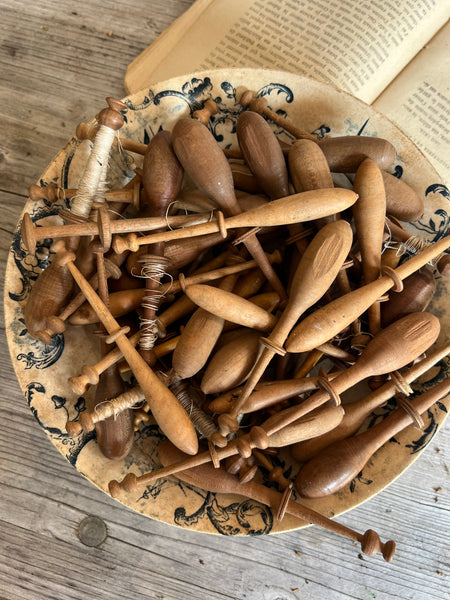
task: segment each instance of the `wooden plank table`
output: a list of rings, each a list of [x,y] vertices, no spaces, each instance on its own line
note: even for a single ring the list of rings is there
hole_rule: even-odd
[[[1,355],[0,500],[0,597],[7,599],[66,599],[105,598],[293,600],[358,598],[442,600],[448,592],[449,425],[444,426],[418,461],[383,493],[338,519],[356,530],[376,529],[383,540],[396,539],[399,548],[392,564],[385,563],[380,557],[362,557],[358,546],[316,528],[257,538],[235,538],[195,534],[151,520],[124,508],[89,483],[58,454],[33,418],[16,381],[4,338]],[[108,95],[122,98],[125,67],[192,3],[188,0],[136,0],[132,3],[91,0],[39,0],[32,2],[1,0],[1,110],[2,134],[0,139],[1,199],[0,251],[4,265],[13,232],[30,187],[73,133],[78,122],[91,119]],[[107,540],[98,548],[86,547],[76,535],[77,525],[88,515],[100,516],[108,530]]]

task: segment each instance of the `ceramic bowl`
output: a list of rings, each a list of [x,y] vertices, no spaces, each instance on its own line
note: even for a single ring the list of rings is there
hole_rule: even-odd
[[[271,108],[317,136],[357,135],[383,137],[395,145],[398,156],[390,171],[405,180],[425,202],[425,212],[419,220],[407,226],[410,231],[432,242],[441,238],[449,227],[448,192],[435,171],[412,142],[387,119],[362,102],[335,88],[300,76],[276,71],[241,69],[195,73],[160,83],[124,99],[127,108],[121,136],[146,143],[161,128],[170,130],[178,119],[188,116],[211,97],[217,102],[220,112],[211,119],[210,128],[221,147],[237,147],[235,136],[236,121],[242,109],[238,101],[243,90],[248,88],[265,97]],[[26,331],[23,316],[23,307],[41,269],[45,268],[51,240],[39,242],[36,257],[30,257],[21,243],[20,222],[10,250],[6,276],[5,312],[8,340],[13,364],[26,400],[39,425],[57,449],[84,476],[106,493],[110,479],[121,480],[130,470],[139,475],[160,466],[157,449],[163,437],[156,425],[143,426],[136,432],[132,452],[124,459],[113,463],[102,456],[93,433],[73,439],[65,431],[66,420],[76,418],[85,409],[87,396],[78,397],[69,391],[67,378],[78,374],[84,364],[94,364],[98,359],[98,344],[81,328],[71,327],[47,345],[35,340]],[[190,530],[227,535],[250,535],[274,533],[303,527],[305,523],[287,515],[280,523],[268,507],[240,496],[210,493],[183,483],[174,477],[159,479],[136,494],[122,494],[120,501],[125,505],[149,517]],[[305,501],[311,507],[330,516],[338,515],[367,500],[388,485],[418,457],[444,421],[450,403],[449,398],[437,404],[424,415],[425,425],[421,432],[411,426],[381,448],[357,477],[338,493],[324,499]],[[54,182],[64,188],[76,188],[92,144],[73,137],[45,170],[39,182],[42,187]],[[33,202],[29,200],[24,208],[36,225],[51,224],[60,210],[70,203],[63,199],[55,205],[45,201]],[[119,188],[132,177],[132,158],[113,149],[110,162],[110,186]],[[443,328],[438,344],[443,341],[448,330],[449,306],[445,299],[448,292],[444,279],[439,279],[434,299],[428,310],[439,316]],[[441,361],[426,379],[412,384],[418,394],[449,375],[449,362]],[[299,468],[285,452],[271,458],[289,477],[294,477]],[[391,403],[371,415],[363,427],[378,421],[392,409]],[[290,143],[293,138],[279,127],[271,124],[280,140]],[[94,114],[104,107],[93,107]]]

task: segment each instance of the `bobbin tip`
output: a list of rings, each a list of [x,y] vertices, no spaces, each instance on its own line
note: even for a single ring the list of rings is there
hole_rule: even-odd
[[[86,377],[82,376],[75,377],[71,377],[67,380],[72,391],[79,396],[80,396],[87,391],[88,385],[89,382],[86,382]]]
[[[70,437],[76,437],[82,433],[83,429],[80,423],[72,421],[68,421],[65,426],[66,431]]]
[[[133,473],[128,473],[119,486],[122,489],[128,493],[133,493],[137,491],[138,491],[138,480],[137,476]]]
[[[95,139],[95,128],[91,127],[89,124],[82,122],[77,125],[75,133],[76,137],[80,140],[88,140],[86,139],[93,140],[94,137]]]
[[[117,498],[120,496],[121,488],[120,483],[116,480],[111,480],[108,485],[109,492],[110,494],[113,498]]]
[[[222,435],[225,436],[231,433],[237,432],[239,428],[239,424],[236,418],[232,415],[228,413],[223,413],[218,418],[218,424]]]
[[[46,345],[50,345],[52,340],[52,337],[48,329],[44,330],[41,330],[34,333],[34,337]]]
[[[244,91],[240,98],[239,102],[240,104],[243,108],[247,108],[250,103],[253,100],[254,96],[254,92],[250,90],[245,90],[247,91]]]
[[[81,413],[79,418],[81,426],[85,432],[90,432],[94,430],[95,428],[95,424],[90,413],[86,412],[82,412],[84,413]]]
[[[29,213],[25,213],[22,220],[21,229],[21,235],[22,243],[27,251],[30,255],[34,255],[36,250],[36,241],[34,233],[34,229],[35,227],[32,221],[31,217]]]
[[[391,562],[392,561],[395,554],[396,548],[396,543],[392,540],[390,540],[384,544],[383,552],[382,553],[383,557],[387,562]]]
[[[388,562],[391,562],[395,553],[396,547],[395,542],[391,540],[383,544],[380,539],[379,535],[373,530],[369,529],[362,535],[361,545],[362,551],[367,555],[371,556],[381,551],[384,559]]]

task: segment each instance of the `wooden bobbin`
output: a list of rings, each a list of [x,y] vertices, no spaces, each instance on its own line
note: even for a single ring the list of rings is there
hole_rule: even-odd
[[[260,97],[255,97],[255,93],[247,89],[241,96],[239,102],[243,108],[249,108],[253,111],[265,116],[290,133],[298,139],[308,139],[312,141],[318,142],[317,138],[308,132],[299,128],[289,121],[283,118],[268,107],[266,98]]]
[[[403,281],[395,270],[388,266],[384,266],[381,270],[382,274],[387,276],[391,278],[394,283],[394,287],[390,288],[395,292],[400,292],[403,290],[404,286]]]
[[[323,435],[294,444],[291,448],[291,456],[299,462],[303,463],[311,459],[330,444],[347,438],[355,434],[369,415],[395,395],[398,388],[390,372],[390,379],[383,386],[354,402],[345,405],[345,414],[341,422],[332,430]],[[450,348],[450,341],[430,354],[424,359],[403,372],[401,376],[407,386],[430,369],[437,363],[448,355]]]
[[[69,199],[76,195],[78,189],[68,189],[62,188],[51,181],[47,186],[42,187],[36,184],[32,184],[29,189],[29,198],[33,201],[45,200],[52,204],[60,200],[64,200]],[[108,202],[117,202],[131,204],[137,210],[139,209],[140,197],[140,182],[138,178],[129,189],[126,187],[121,189],[107,190],[104,196]]]
[[[179,472],[179,478],[190,484],[215,493],[233,493],[242,494],[268,505],[274,510],[280,506],[281,495],[277,491],[253,482],[246,484],[239,483],[234,476],[223,470],[219,473],[208,465],[202,464],[191,469]],[[354,541],[360,542],[363,551],[372,554],[379,551],[387,561],[391,561],[395,551],[395,542],[382,543],[377,533],[369,529],[364,535],[294,501],[290,500],[287,503],[287,512],[310,523],[317,525]],[[158,449],[158,453],[165,470],[171,470],[169,466],[175,462],[186,464],[181,453],[175,453],[168,443],[163,442]],[[110,493],[117,497],[122,486],[127,490],[136,491],[141,483],[136,476],[129,474],[121,484],[117,482],[110,482]]]
[[[216,102],[210,99],[204,103],[203,109],[197,110],[192,113],[192,118],[198,120],[206,126],[209,122],[210,118],[214,115],[218,113],[219,109]]]

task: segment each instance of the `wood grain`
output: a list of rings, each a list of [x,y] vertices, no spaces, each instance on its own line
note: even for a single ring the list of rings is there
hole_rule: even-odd
[[[449,424],[443,427],[417,462],[384,492],[338,519],[357,530],[373,527],[383,539],[394,538],[399,546],[393,564],[387,565],[382,559],[358,556],[358,547],[337,541],[335,535],[312,528],[262,538],[236,538],[196,534],[145,518],[123,507],[90,484],[60,456],[36,422],[21,393],[11,365],[2,319],[0,418],[0,594],[1,598],[33,600],[121,599],[292,600],[298,599],[441,600],[448,590],[448,564],[449,456]],[[3,273],[11,238],[31,184],[35,182],[56,153],[74,133],[77,123],[90,120],[103,105],[106,96],[122,97],[125,68],[167,26],[193,3],[189,0],[136,0],[131,4],[94,0],[38,0],[34,2],[0,0],[0,42],[2,135],[0,141],[0,248]],[[77,539],[76,528],[85,515],[98,515],[108,527],[108,538],[100,548],[87,548]]]

